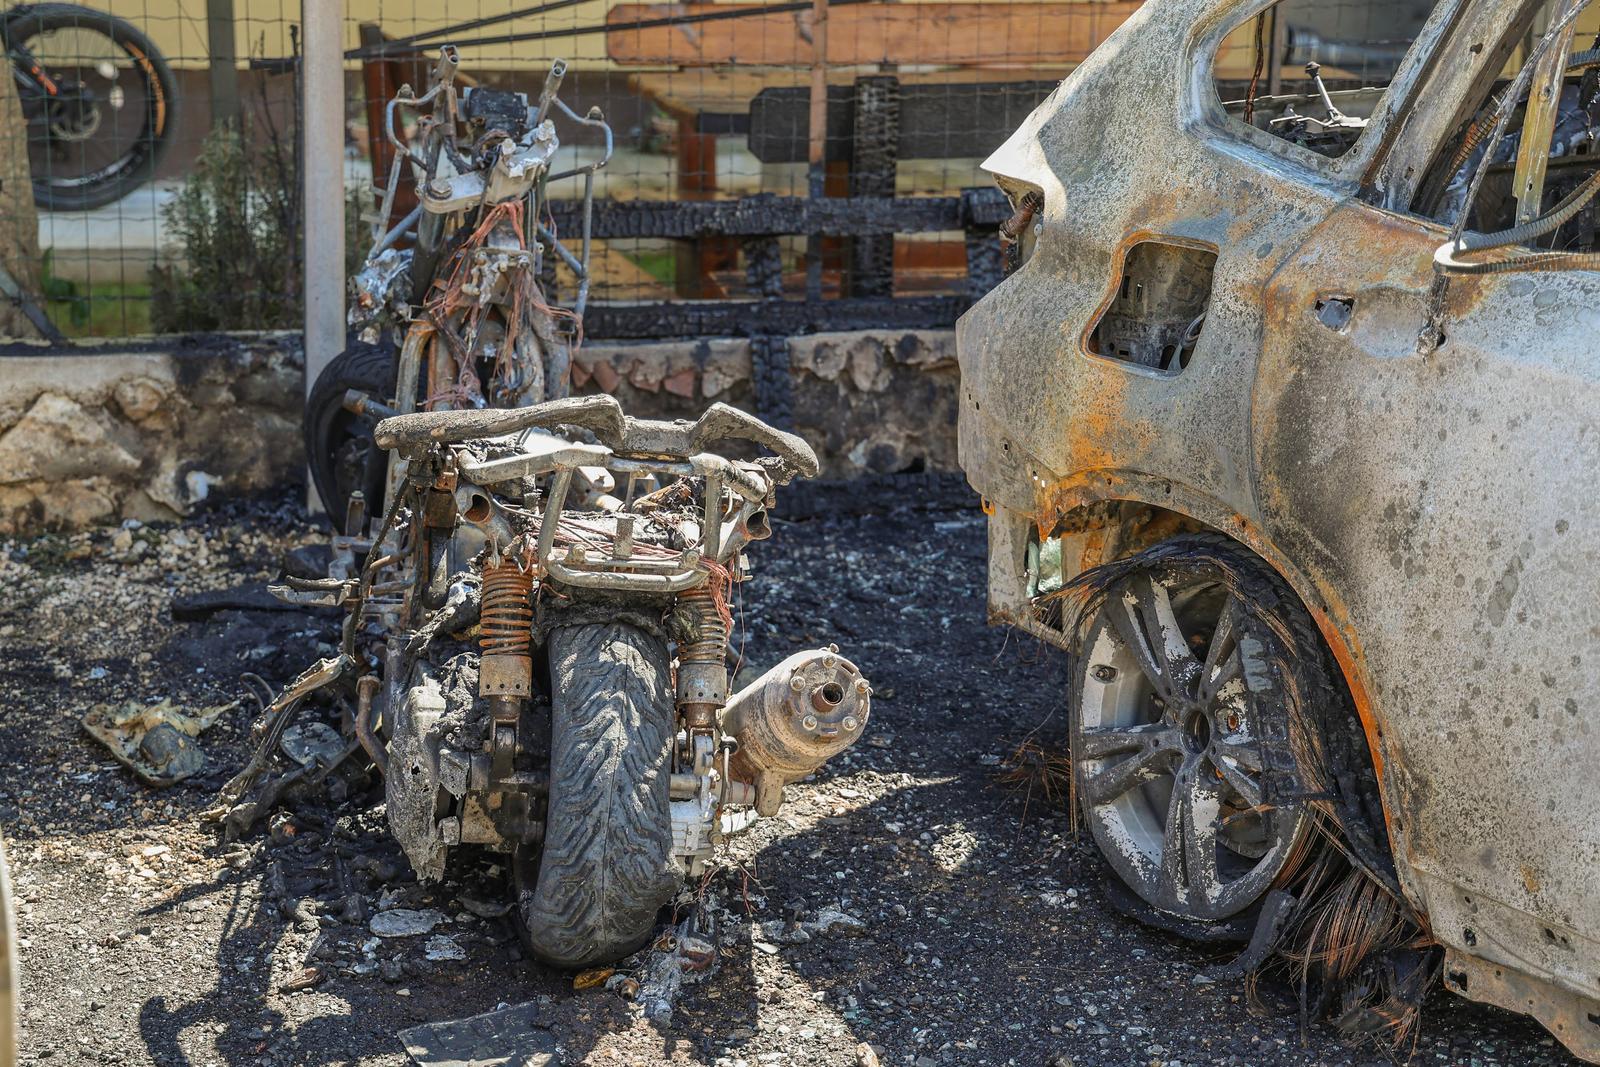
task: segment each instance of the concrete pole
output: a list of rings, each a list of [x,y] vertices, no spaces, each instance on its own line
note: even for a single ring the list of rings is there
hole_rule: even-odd
[[[209,62],[209,73],[211,108],[211,124],[213,128],[226,124],[238,124],[240,107],[235,35],[236,29],[234,7],[234,0],[206,0]]]
[[[343,68],[344,36],[344,0],[302,0],[303,51],[302,70],[303,103],[304,303],[305,387],[308,393],[321,370],[344,349],[346,280],[344,272],[345,200],[343,187],[345,110]],[[323,510],[312,487],[307,501],[314,512]]]

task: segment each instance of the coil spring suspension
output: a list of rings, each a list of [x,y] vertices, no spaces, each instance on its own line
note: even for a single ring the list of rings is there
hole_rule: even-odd
[[[678,648],[677,701],[690,729],[708,729],[715,725],[716,711],[726,704],[728,681],[725,659],[729,628],[725,610],[709,583],[678,594],[678,608],[690,618],[693,636]]]
[[[727,627],[708,583],[678,594],[678,604],[694,617],[697,625],[695,639],[685,644],[679,651],[680,662],[711,663],[723,663],[728,635]]]
[[[483,569],[480,615],[480,663],[479,694],[484,697],[524,698],[531,695],[532,683],[531,651],[533,612],[531,598],[533,575],[508,562]],[[516,708],[501,709],[504,717],[515,718]]]
[[[482,655],[528,655],[531,645],[533,612],[531,598],[533,575],[508,562],[483,570],[480,619]]]
[[[524,702],[532,693],[532,667],[531,652],[533,612],[531,598],[533,575],[506,561],[483,569],[480,605],[480,635],[479,694],[489,702],[493,723],[490,775],[494,781],[505,781],[513,774],[519,723]]]

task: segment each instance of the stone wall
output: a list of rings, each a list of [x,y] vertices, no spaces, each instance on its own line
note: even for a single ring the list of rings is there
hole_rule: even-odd
[[[146,351],[91,350],[80,354],[0,355],[0,533],[19,533],[136,519],[147,521],[179,518],[212,493],[242,493],[300,479],[303,456],[300,431],[303,362],[297,337],[277,335],[246,339],[214,338],[203,344]]]
[[[301,352],[293,334],[154,342],[146,349],[24,354],[15,346],[0,352],[0,535],[77,527],[132,518],[149,521],[177,518],[213,493],[238,494],[303,480]],[[815,446],[827,477],[954,468],[958,374],[951,331],[895,331],[822,334],[789,339],[787,357],[793,427]],[[630,415],[692,418],[714,399],[759,412],[751,344],[738,338],[689,342],[584,345],[574,358],[575,391],[615,393]]]
[[[794,427],[817,450],[826,478],[848,478],[870,473],[956,469],[955,425],[959,382],[953,331],[864,331],[798,336],[787,341]],[[722,401],[759,413],[750,341],[739,339],[623,345],[596,344],[582,347],[573,359],[576,392],[613,392],[631,415],[693,418],[709,401]]]

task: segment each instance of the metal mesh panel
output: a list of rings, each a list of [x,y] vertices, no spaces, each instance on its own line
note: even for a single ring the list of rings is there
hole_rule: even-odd
[[[407,81],[420,92],[440,44],[458,45],[462,70],[481,85],[536,94],[550,63],[559,56],[571,66],[561,95],[580,113],[599,106],[616,131],[616,155],[599,175],[590,336],[779,331],[863,317],[922,326],[946,322],[998,278],[995,225],[1011,212],[979,165],[1074,66],[1140,7],[1137,0],[1031,2],[815,2],[638,4],[591,0],[346,1],[346,181],[352,269],[367,250],[375,202],[372,163],[382,99]],[[47,68],[94,89],[96,65],[111,62],[124,86],[115,108],[104,85],[89,105],[53,105],[19,79],[32,167],[39,195],[40,268],[21,278],[66,335],[296,327],[300,309],[299,5],[291,0],[93,0],[78,31],[69,27],[10,41],[13,65],[30,41]],[[1247,91],[1305,92],[1305,60],[1321,56],[1331,89],[1384,83],[1432,5],[1288,0],[1228,38],[1216,68],[1224,100]],[[144,150],[140,177],[100,206],[72,205],[71,178],[94,171],[93,151],[111,151],[113,134]],[[166,78],[147,79],[127,47],[96,53],[97,13],[115,13],[159,59]],[[565,127],[558,170],[600,151],[592,132]],[[147,84],[163,92],[160,125],[135,128]],[[664,210],[629,214],[613,206],[644,202]]]

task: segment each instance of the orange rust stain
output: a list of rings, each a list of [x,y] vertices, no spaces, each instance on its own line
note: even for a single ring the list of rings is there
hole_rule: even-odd
[[[1125,399],[1126,381],[1108,376],[1104,382],[1105,388],[1097,390],[1091,395],[1080,394],[1081,404],[1076,407],[1066,425],[1066,468],[1077,471],[1099,469],[1116,465],[1119,439],[1125,436],[1129,428]]]
[[[1531,868],[1526,865],[1522,865],[1520,869],[1521,877],[1525,888],[1529,894],[1537,894],[1541,888],[1541,884],[1536,873]]]

